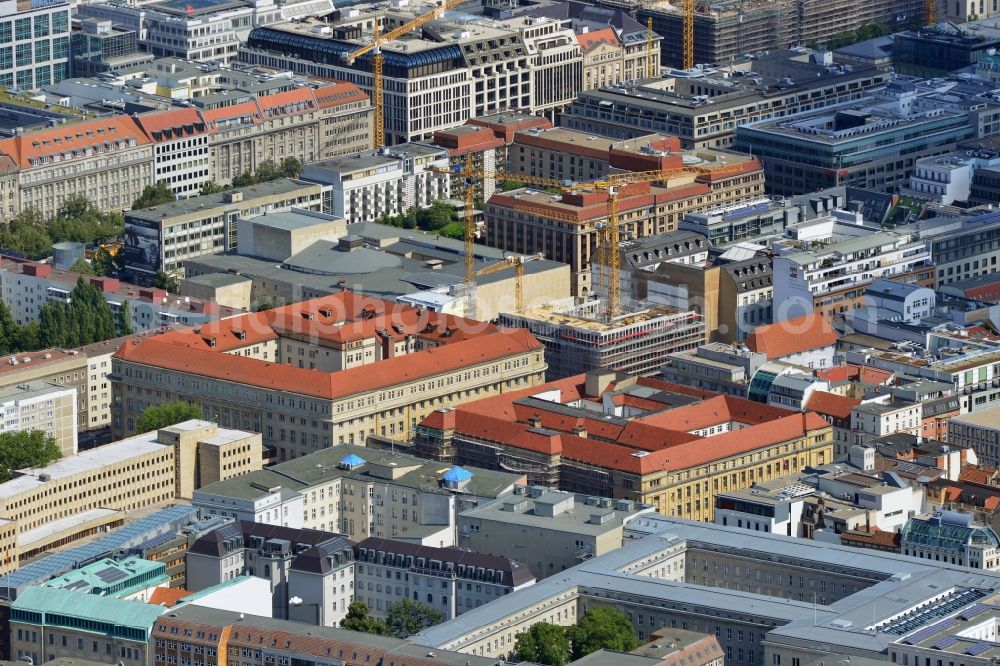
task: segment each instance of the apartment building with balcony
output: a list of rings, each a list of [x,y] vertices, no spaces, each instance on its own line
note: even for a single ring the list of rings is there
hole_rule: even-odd
[[[818,313],[829,319],[864,305],[866,288],[875,280],[883,278],[929,286],[934,285],[934,268],[929,243],[910,230],[864,232],[854,236],[832,236],[829,240],[812,242],[819,247],[791,244],[781,249],[773,258],[774,301],[775,305],[774,318],[776,322],[813,312]]]

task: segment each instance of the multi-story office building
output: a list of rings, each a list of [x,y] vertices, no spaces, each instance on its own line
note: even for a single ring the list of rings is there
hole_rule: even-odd
[[[86,197],[101,211],[110,212],[129,208],[145,187],[153,182],[154,151],[150,141],[131,117],[120,115],[89,120],[35,132],[21,134],[0,141],[0,152],[10,157],[18,166],[19,201],[17,211],[33,208],[46,217],[52,217],[68,197],[78,195]]]
[[[763,160],[770,192],[789,195],[842,185],[889,192],[904,184],[913,171],[917,159],[950,152],[961,142],[986,135],[981,132],[982,119],[996,116],[1000,108],[995,101],[983,99],[981,105],[969,104],[976,96],[971,96],[962,103],[942,98],[932,87],[919,89],[909,82],[895,82],[871,96],[846,104],[821,108],[737,126],[735,148],[760,156]]]
[[[119,559],[105,558],[71,570],[47,582],[43,587],[66,589],[80,593],[91,594],[122,599],[139,599],[144,601],[150,598],[153,591],[169,582],[164,563],[145,560],[134,555]]]
[[[341,443],[364,443],[370,435],[407,438],[420,419],[436,409],[459,404],[473,398],[540,384],[546,368],[541,344],[525,330],[503,331],[493,326],[345,292],[205,325],[193,330],[173,331],[125,345],[115,356],[112,382],[116,397],[112,427],[115,434],[133,432],[136,419],[149,406],[183,398],[201,405],[206,415],[229,427],[245,427],[264,434],[265,444],[275,447],[282,460]]]
[[[139,6],[89,2],[80,4],[76,12],[82,18],[95,18],[112,21],[115,25],[134,30],[140,34],[140,43],[145,51],[157,57],[173,57],[185,60],[228,63],[236,59],[238,49],[253,28],[298,18],[328,14],[333,11],[333,3],[326,0],[315,2],[304,0],[280,4],[246,0],[237,0],[230,2],[215,2],[193,5],[164,0],[145,3]]]
[[[581,186],[580,190],[565,192],[560,196],[531,189],[514,190],[495,194],[486,205],[487,245],[524,254],[544,253],[546,258],[570,264],[573,295],[584,299],[596,291],[591,279],[592,263],[599,254],[601,231],[608,217],[608,194]],[[730,165],[738,168],[720,175],[682,175],[665,178],[666,186],[638,183],[629,186],[617,195],[622,238],[638,238],[671,231],[687,213],[758,198],[763,192],[764,184],[760,163],[754,158],[715,151],[699,151],[699,167]]]
[[[154,182],[168,185],[177,198],[186,198],[198,195],[203,185],[211,180],[209,150],[209,127],[196,109],[189,107],[136,115],[134,120],[154,145]]]
[[[826,245],[815,249],[798,249],[792,244],[773,258],[774,301],[775,305],[774,320],[778,322],[814,311],[828,318],[863,306],[866,287],[879,278],[884,278],[930,286],[934,284],[934,269],[928,241],[919,238],[911,231],[877,231],[852,237],[838,235],[829,239]]]
[[[653,505],[662,514],[699,520],[712,519],[714,492],[747,487],[753,483],[832,461],[832,437],[829,424],[816,414],[795,412],[730,396],[721,396],[657,380],[620,375],[591,373],[463,405],[453,410],[438,410],[421,423],[415,444],[419,453],[436,459],[488,468],[526,472],[529,483],[595,496],[610,497]]]
[[[132,330],[140,332],[178,324],[198,325],[233,314],[232,310],[218,306],[216,302],[185,298],[154,287],[141,287],[121,281],[115,278],[86,276],[86,280],[100,290],[113,313],[117,313],[124,303],[128,303],[132,313]],[[42,305],[49,300],[57,300],[68,303],[81,275],[53,268],[51,264],[4,257],[0,269],[0,293],[9,307],[16,322],[22,325],[39,320]]]
[[[873,24],[886,26],[890,32],[909,27],[915,17],[923,17],[924,5],[916,0],[906,0],[902,3],[883,0],[872,2],[852,0],[834,5],[813,0],[796,2],[789,0],[741,5],[735,1],[718,3],[705,1],[698,1],[694,24],[695,63],[721,63],[742,58],[744,54],[788,48],[794,45],[809,45],[822,44],[834,36]],[[639,3],[636,7],[636,18],[644,24],[648,18],[652,18],[654,31],[663,37],[662,59],[664,66],[682,67],[682,12],[679,5],[668,3]],[[619,0],[607,4],[620,5]]]
[[[938,287],[989,275],[997,271],[997,262],[1000,257],[1000,214],[993,212],[984,212],[961,217],[932,219],[920,223],[920,234],[928,243],[936,268],[936,280],[934,286]]]
[[[0,485],[0,518],[13,528],[12,542],[4,541],[0,547],[6,552],[5,570],[17,570],[19,560],[61,544],[70,542],[110,524],[119,523],[126,513],[181,498],[190,499],[195,488],[262,468],[261,435],[218,428],[215,424],[202,421],[187,421],[157,432],[148,433],[61,459],[44,468],[29,470]]]
[[[943,2],[937,2],[939,22],[936,26],[926,26],[917,30],[902,30],[893,36],[893,49],[892,66],[900,73],[911,76],[932,77],[946,76],[958,69],[976,66],[977,62],[986,57],[990,49],[1000,48],[1000,22],[996,18],[987,20],[966,22],[968,17],[945,19],[944,16],[961,13],[963,4],[972,4],[971,0],[960,0],[945,8]]]
[[[558,574],[590,558],[599,556],[622,547],[626,525],[637,517],[652,514],[651,507],[629,501],[581,495],[538,487],[520,487],[511,494],[503,496],[495,502],[466,511],[459,516],[459,546],[474,552],[504,557],[524,563],[536,579],[541,579]]]
[[[0,432],[12,432],[41,431],[54,439],[62,456],[74,455],[77,450],[77,402],[76,389],[51,382],[37,381],[9,386],[0,390],[0,409],[3,415],[3,421],[0,425]]]
[[[674,626],[717,636],[730,664],[818,664],[833,658],[879,664],[907,661],[936,657],[982,666],[990,659],[967,654],[976,646],[985,653],[996,649],[990,641],[977,638],[976,627],[993,626],[996,574],[988,570],[974,571],[941,558],[930,561],[892,553],[796,539],[764,532],[663,518],[640,517],[630,522],[630,532],[653,538],[639,538],[606,555],[592,559],[469,614],[421,632],[413,639],[425,646],[505,659],[517,634],[540,620],[572,626],[585,608],[610,605],[631,616],[632,625],[642,641],[654,627]]]
[[[335,216],[351,222],[373,222],[384,216],[394,216],[404,214],[412,208],[423,208],[440,199],[449,199],[451,179],[447,174],[435,173],[432,169],[447,169],[449,165],[448,150],[429,144],[404,144],[374,152],[362,152],[349,156],[338,157],[305,165],[302,175],[303,179],[322,184],[325,190],[325,210]]]
[[[153,666],[181,663],[188,658],[210,664],[228,661],[227,655],[240,654],[240,661],[250,666],[263,666],[301,660],[318,663],[334,659],[348,666],[369,666],[380,663],[398,666],[495,666],[496,659],[469,655],[445,650],[431,650],[416,646],[410,641],[337,628],[312,626],[317,608],[303,604],[296,617],[310,623],[280,620],[190,605],[173,609],[158,618],[152,630],[150,646]]]
[[[441,464],[397,452],[347,444],[339,444],[256,472],[204,487],[194,493],[193,504],[207,513],[257,523],[340,533],[355,541],[371,537],[387,538],[436,547],[455,546],[456,516],[464,510],[489,502],[511,491],[524,475],[476,468],[442,469]]]
[[[76,425],[81,430],[86,430],[88,406],[87,363],[85,356],[74,351],[66,351],[54,349],[46,349],[38,351],[14,354],[4,357],[0,364],[0,388],[11,390],[21,385],[37,382],[56,384],[74,391],[76,404]]]
[[[992,467],[1000,466],[1000,408],[992,407],[956,416],[949,420],[948,427],[948,442],[957,446],[966,447],[974,450],[981,465]]]
[[[147,666],[150,662],[150,635],[157,618],[166,611],[166,607],[65,589],[45,587],[31,587],[20,593],[10,608],[10,652],[20,661],[42,664],[57,657],[62,661],[91,660],[104,663],[113,662],[128,666]]]
[[[974,521],[972,515],[942,509],[934,513],[912,517],[901,532],[900,547],[902,554],[981,570],[1000,571],[1000,538],[992,527]]]
[[[584,181],[604,179],[609,173],[625,171],[666,171],[683,168],[684,162],[680,150],[680,142],[677,137],[649,134],[626,140],[615,140],[563,128],[538,128],[515,133],[512,145],[508,149],[506,172],[559,180]]]
[[[32,91],[47,85],[60,82],[70,76],[70,2],[27,2],[23,0],[3,0],[0,4],[0,88],[9,90]]]
[[[385,617],[388,607],[405,599],[412,599],[440,611],[446,620],[453,618],[533,584],[536,578],[527,566],[506,556],[487,554],[482,551],[427,547],[394,540],[371,538],[358,542],[354,548],[354,598],[365,602],[375,617]]]
[[[518,312],[501,313],[499,320],[504,327],[528,329],[545,347],[548,364],[546,376],[549,381],[592,371],[609,371],[648,376],[658,374],[662,365],[670,354],[692,349],[706,341],[706,330],[702,316],[693,310],[641,305],[626,309],[622,318],[608,321],[603,313],[601,301],[590,300],[580,304],[562,307],[545,306]]]
[[[569,25],[576,34],[583,54],[583,79],[581,90],[593,89],[645,78],[650,75],[648,60],[652,60],[652,72],[659,77],[661,57],[661,36],[654,32],[650,38],[646,25],[635,20],[628,12],[620,10],[609,11],[606,7],[591,5],[575,0],[563,2],[535,7],[528,5],[527,9],[511,8],[512,13],[523,13],[528,16],[545,17],[562,21]],[[487,15],[491,14],[490,3],[484,3]]]
[[[475,21],[454,24],[446,19],[436,22],[433,29],[383,45],[383,53],[389,66],[385,70],[385,138],[387,145],[430,140],[435,131],[446,129],[469,119],[515,109],[523,112],[552,114],[575,98],[582,82],[583,58],[574,32],[560,21],[546,18],[518,17],[497,22]],[[342,18],[339,25],[307,20],[254,29],[239,54],[242,62],[350,82],[370,93],[372,85],[372,52],[349,64],[340,57],[368,43],[361,33],[371,32],[373,13],[355,12]],[[391,19],[404,23],[413,14],[402,14]]]
[[[139,50],[138,35],[137,31],[115,27],[111,20],[85,19],[80,22],[80,28],[71,33],[72,72],[74,77],[91,77],[99,74],[149,62],[153,59],[152,55]]]
[[[888,82],[888,74],[868,66],[840,66],[796,52],[780,51],[749,60],[719,62],[718,68],[705,68],[689,73],[672,73],[662,78],[629,83],[622,87],[583,91],[560,118],[560,126],[619,139],[640,136],[655,132],[679,137],[683,148],[691,149],[732,146],[735,127],[746,123],[777,118],[829,104],[859,99],[870,89]]]
[[[878,438],[895,433],[904,433],[912,435],[920,435],[922,428],[922,403],[891,400],[862,402],[851,409],[851,428],[854,445],[861,445]]]
[[[237,219],[296,208],[317,211],[322,209],[322,187],[317,184],[282,178],[277,180],[214,194],[195,196],[190,199],[126,212],[123,257],[123,271],[128,278],[139,284],[148,284],[155,273],[161,270],[173,275],[184,275],[184,261],[198,257],[231,251],[237,249]]]

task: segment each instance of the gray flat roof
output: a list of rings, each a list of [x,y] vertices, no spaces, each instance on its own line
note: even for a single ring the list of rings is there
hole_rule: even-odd
[[[280,178],[273,181],[266,182],[214,194],[197,196],[143,209],[127,211],[126,217],[157,222],[177,216],[187,215],[202,210],[210,210],[216,208],[244,208],[248,202],[258,197],[268,197],[306,189],[314,189],[318,192],[320,187],[318,184],[294,179]],[[243,192],[244,201],[228,203],[224,200],[233,192]]]

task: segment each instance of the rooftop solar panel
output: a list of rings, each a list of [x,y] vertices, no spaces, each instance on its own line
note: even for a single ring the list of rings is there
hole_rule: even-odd
[[[965,649],[965,654],[975,656],[981,654],[994,647],[994,644],[986,641],[980,641]]]
[[[102,582],[109,583],[113,583],[128,578],[128,574],[122,570],[112,567],[109,567],[102,569],[95,574]]]

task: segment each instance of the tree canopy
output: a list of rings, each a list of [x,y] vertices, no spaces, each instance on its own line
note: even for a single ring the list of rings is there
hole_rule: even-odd
[[[433,232],[446,237],[460,239],[464,238],[464,222],[457,218],[455,208],[444,201],[435,201],[428,208],[411,208],[403,214],[394,216],[382,215],[377,222],[385,225],[408,229],[417,228],[424,231]]]
[[[279,178],[296,178],[301,174],[303,167],[302,163],[295,157],[286,157],[278,165],[272,160],[266,160],[260,163],[255,172],[245,172],[236,176],[232,182],[232,187],[245,187],[275,180]]]
[[[179,292],[179,285],[177,279],[173,276],[159,269],[153,276],[152,281],[153,286],[160,289],[164,289],[169,292],[174,293]]]
[[[426,628],[444,622],[444,615],[436,609],[408,599],[399,602],[388,607],[385,623],[389,634],[397,638],[404,639],[421,631]]]
[[[572,658],[575,660],[601,649],[608,649],[623,652],[627,652],[636,648],[640,643],[631,621],[622,611],[611,607],[598,606],[590,609],[579,619],[576,625],[568,628],[566,633],[572,645]]]
[[[76,261],[69,267],[69,271],[83,275],[96,275],[96,272],[89,261],[82,257]]]
[[[202,409],[197,405],[181,401],[174,401],[146,408],[136,423],[135,429],[136,433],[145,433],[168,427],[189,420],[202,418]]]
[[[515,643],[515,651],[520,661],[528,661],[555,666],[563,666],[568,663],[571,649],[566,630],[560,626],[544,622],[540,622],[531,626],[527,631],[517,635]]]
[[[148,208],[177,200],[175,194],[165,181],[160,181],[155,184],[146,186],[143,190],[139,197],[132,205],[132,210],[138,210]]]
[[[60,451],[55,439],[42,431],[36,430],[0,433],[0,482],[10,480],[16,470],[34,467],[43,467],[53,462],[61,457]]]
[[[385,635],[389,632],[385,622],[371,617],[367,604],[361,601],[354,601],[349,604],[347,614],[341,621],[340,626],[345,629],[380,635]]]
[[[45,220],[39,211],[33,208],[26,208],[8,222],[0,224],[0,248],[20,253],[31,259],[43,258],[49,255],[54,242],[71,241],[89,244],[121,236],[125,227],[122,213],[102,213],[87,199],[81,195],[71,195],[63,203],[51,219]]]
[[[75,288],[70,293],[68,303],[58,300],[48,300],[41,306],[39,318],[39,338],[43,347],[73,348],[112,338],[117,335],[115,316],[100,290],[80,277]]]

